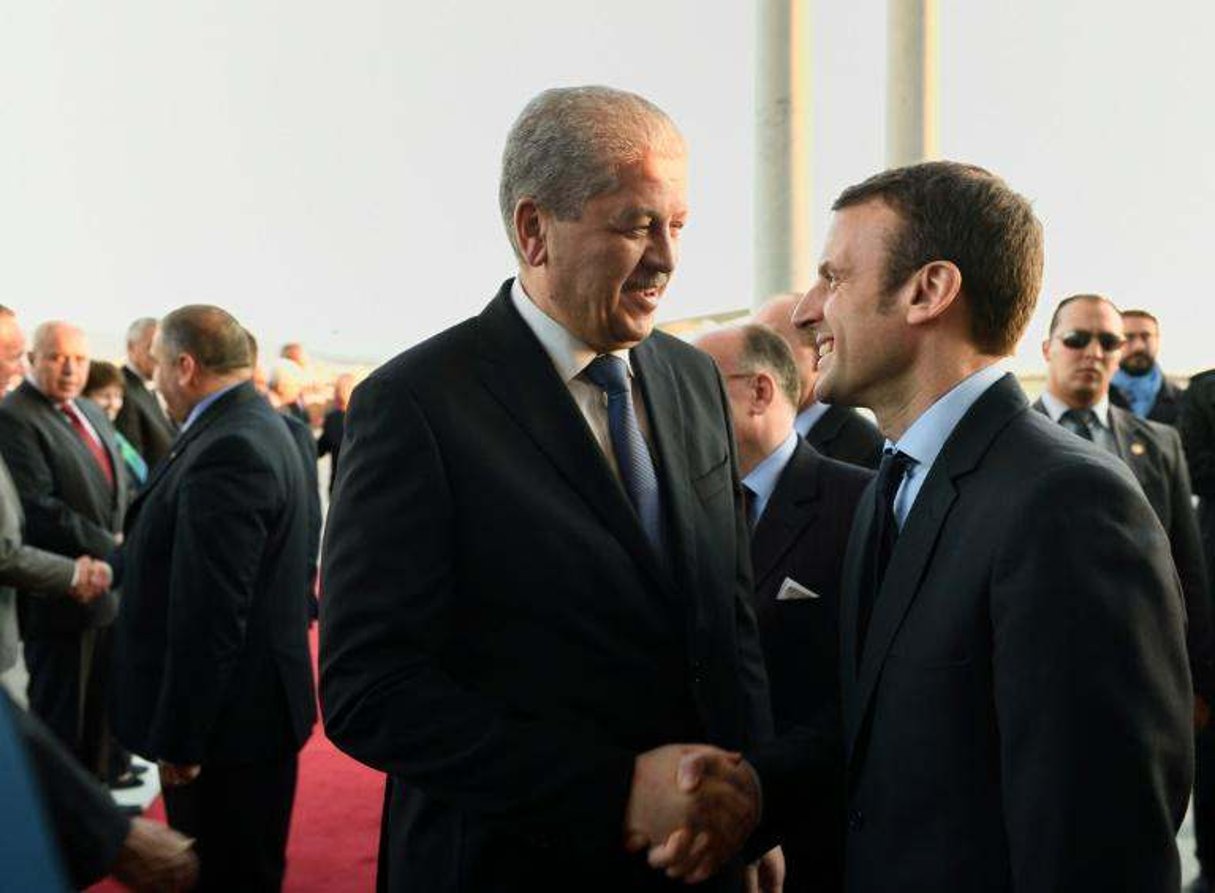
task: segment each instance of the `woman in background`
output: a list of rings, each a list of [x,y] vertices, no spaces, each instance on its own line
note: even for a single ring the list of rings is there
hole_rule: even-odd
[[[118,367],[108,362],[95,360],[90,363],[89,374],[83,393],[85,397],[92,400],[102,408],[112,423],[123,406],[125,388],[122,374]],[[147,480],[148,465],[132,445],[119,432],[115,431],[116,440],[127,470],[137,489]]]

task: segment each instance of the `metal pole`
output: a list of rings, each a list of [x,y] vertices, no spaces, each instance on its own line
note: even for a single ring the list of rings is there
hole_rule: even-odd
[[[755,276],[752,302],[755,307],[774,294],[808,288],[811,266],[808,204],[811,139],[806,103],[809,92],[809,60],[806,54],[809,0],[758,0],[756,80],[756,141]]]
[[[902,166],[938,156],[938,0],[888,0],[887,161],[890,167]]]

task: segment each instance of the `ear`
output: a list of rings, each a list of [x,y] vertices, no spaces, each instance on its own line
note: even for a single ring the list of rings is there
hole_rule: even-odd
[[[760,371],[755,374],[752,386],[750,412],[755,415],[765,414],[775,397],[776,389],[774,380],[770,374],[764,371]]]
[[[524,197],[519,200],[514,209],[513,222],[516,243],[525,263],[533,267],[543,266],[547,257],[545,216],[532,198]]]
[[[912,278],[910,284],[913,289],[908,310],[908,322],[913,325],[927,323],[938,319],[950,309],[956,301],[961,291],[962,281],[961,272],[954,263],[947,261],[933,261],[923,266]]]
[[[181,353],[178,357],[175,364],[178,378],[180,383],[184,385],[194,382],[196,380],[199,369],[198,365],[194,357],[188,353]]]
[[[1049,337],[1043,341],[1041,347],[1043,359],[1048,363],[1050,362],[1050,352],[1051,338]]]

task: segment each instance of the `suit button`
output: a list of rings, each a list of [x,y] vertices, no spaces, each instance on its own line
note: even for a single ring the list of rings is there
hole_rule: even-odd
[[[848,828],[852,831],[860,831],[864,824],[864,818],[863,813],[859,810],[854,810],[849,813],[848,820]]]

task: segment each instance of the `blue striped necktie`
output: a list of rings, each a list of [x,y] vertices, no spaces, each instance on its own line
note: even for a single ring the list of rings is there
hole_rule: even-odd
[[[649,540],[659,554],[663,552],[660,496],[654,462],[641,432],[635,410],[626,362],[621,358],[608,353],[597,357],[585,368],[585,375],[593,383],[606,392],[609,429],[610,437],[622,483]]]

